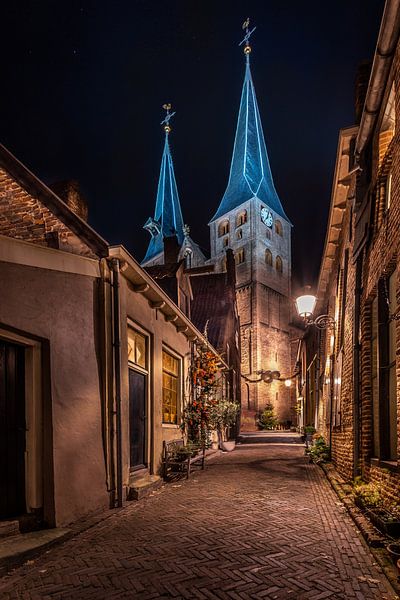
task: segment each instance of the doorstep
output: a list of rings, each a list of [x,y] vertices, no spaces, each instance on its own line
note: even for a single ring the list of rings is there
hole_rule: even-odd
[[[163,482],[162,478],[158,475],[151,475],[146,473],[136,476],[131,474],[127,495],[127,500],[139,500],[148,495],[162,486]]]
[[[42,552],[46,547],[50,546],[59,539],[70,534],[72,530],[65,528],[54,528],[52,529],[45,529],[37,531],[25,533],[19,533],[0,540],[0,576],[6,572],[11,567],[20,563]]]

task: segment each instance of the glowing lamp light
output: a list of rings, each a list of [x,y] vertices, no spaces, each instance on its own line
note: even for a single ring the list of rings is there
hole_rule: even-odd
[[[297,311],[300,317],[303,318],[311,317],[313,313],[316,303],[316,296],[307,294],[298,297],[295,301]]]
[[[292,380],[291,379],[287,379],[284,381],[284,385],[289,388],[289,386],[290,388],[292,384]]]

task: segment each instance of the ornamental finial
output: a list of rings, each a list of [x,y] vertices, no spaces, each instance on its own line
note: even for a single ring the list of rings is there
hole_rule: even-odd
[[[164,130],[168,136],[169,132],[170,134],[171,128],[171,127],[169,123],[170,119],[176,114],[175,111],[171,113],[170,112],[171,107],[172,107],[170,103],[166,103],[163,105],[163,109],[166,110],[166,115],[164,119],[161,123],[161,125],[164,125]]]
[[[244,22],[242,26],[242,29],[246,32],[244,37],[243,39],[239,44],[240,47],[242,44],[246,44],[244,46],[244,52],[248,62],[249,60],[249,55],[251,51],[251,47],[249,43],[249,40],[253,32],[255,31],[256,27],[255,27],[251,30],[249,30],[250,18],[247,18]]]

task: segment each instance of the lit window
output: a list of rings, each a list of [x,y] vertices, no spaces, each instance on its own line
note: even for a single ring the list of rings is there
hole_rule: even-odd
[[[273,259],[271,251],[268,249],[266,249],[265,254],[265,261],[268,266],[272,266],[273,262]]]
[[[226,256],[222,259],[221,263],[221,267],[222,271],[226,271],[227,265],[227,261]]]
[[[218,237],[221,237],[229,233],[229,221],[227,220],[223,220],[225,221],[220,222],[218,226]]]
[[[236,217],[236,227],[239,227],[243,225],[247,222],[247,212],[246,210],[242,210]]]
[[[227,247],[229,243],[229,237],[225,237],[223,240],[223,247]]]
[[[163,350],[162,353],[162,369],[163,373],[162,394],[162,422],[168,424],[177,424],[178,396],[179,370],[179,361],[169,353]]]
[[[235,256],[235,261],[237,265],[240,264],[244,263],[245,259],[245,257],[244,248],[240,248],[236,253]]]
[[[280,273],[284,272],[283,271],[283,264],[282,260],[280,256],[277,256],[276,259],[275,263],[277,272]]]
[[[138,332],[132,329],[128,329],[128,361],[143,368],[146,368],[146,337]]]
[[[238,229],[236,233],[236,239],[242,239],[243,235],[242,229]]]
[[[278,235],[283,236],[283,230],[282,223],[278,220],[276,220],[275,223],[275,230]]]
[[[390,172],[387,177],[385,184],[385,210],[387,210],[390,208],[391,198],[392,178],[392,173]]]

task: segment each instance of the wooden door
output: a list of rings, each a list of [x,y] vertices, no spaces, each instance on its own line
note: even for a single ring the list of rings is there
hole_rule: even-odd
[[[130,437],[130,467],[132,471],[146,466],[146,375],[129,368],[129,415]]]
[[[8,343],[0,340],[0,488],[0,518],[7,518],[16,517],[26,512],[25,491],[25,438],[26,434],[25,415],[25,396],[24,347]]]

